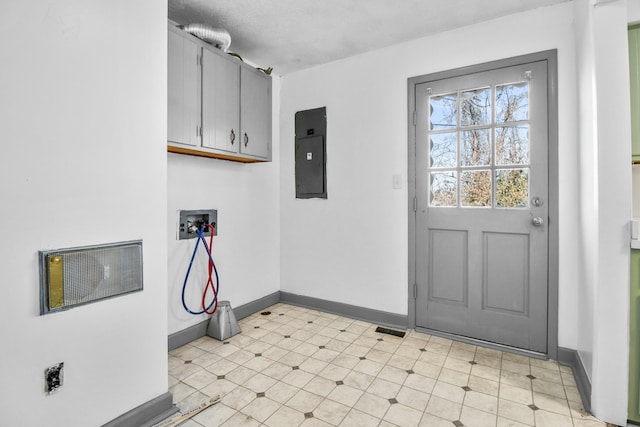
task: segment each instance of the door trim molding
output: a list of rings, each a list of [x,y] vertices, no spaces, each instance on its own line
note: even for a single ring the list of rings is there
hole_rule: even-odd
[[[548,225],[548,270],[547,274],[548,288],[547,329],[547,357],[556,360],[558,355],[558,312],[559,230],[558,201],[559,197],[558,124],[557,50],[553,49],[470,66],[413,77],[408,79],[408,197],[407,203],[408,211],[408,317],[408,328],[416,328],[416,313],[414,287],[416,283],[416,213],[414,209],[414,200],[416,196],[416,129],[414,123],[414,112],[416,108],[415,90],[418,84],[436,80],[445,79],[539,61],[547,61],[548,140],[548,207],[549,211]]]

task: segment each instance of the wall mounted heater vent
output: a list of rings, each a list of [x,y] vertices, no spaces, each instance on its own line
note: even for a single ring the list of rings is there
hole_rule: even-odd
[[[109,244],[47,251],[39,251],[40,265],[40,314],[46,314],[132,292],[143,290],[142,257],[142,240]]]

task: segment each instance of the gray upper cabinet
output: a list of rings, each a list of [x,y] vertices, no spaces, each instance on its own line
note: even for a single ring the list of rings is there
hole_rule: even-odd
[[[232,153],[239,153],[239,146],[240,118],[238,113],[240,109],[240,65],[225,58],[207,49],[203,49],[202,99],[203,147],[220,150]]]
[[[265,111],[271,111],[271,83],[270,78],[263,73],[259,71],[246,68],[241,68],[241,143],[240,150],[243,154],[266,158],[269,156],[270,149],[271,129],[271,114],[264,114]]]
[[[201,123],[200,116],[200,94],[201,90],[200,83],[199,53],[200,47],[193,41],[183,37],[178,33],[169,31],[168,44],[168,141],[178,145],[195,147],[200,146],[200,127]]]
[[[169,24],[168,65],[168,151],[178,153],[245,162],[271,161],[271,78],[239,60]]]

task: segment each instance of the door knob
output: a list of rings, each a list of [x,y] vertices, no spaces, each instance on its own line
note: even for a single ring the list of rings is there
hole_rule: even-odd
[[[534,217],[532,220],[532,224],[537,227],[542,226],[544,223],[544,219],[541,217]]]

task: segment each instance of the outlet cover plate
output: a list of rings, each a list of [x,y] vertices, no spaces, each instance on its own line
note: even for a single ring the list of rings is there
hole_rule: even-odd
[[[178,227],[178,240],[197,238],[198,234],[195,232],[190,232],[189,227],[191,224],[196,225],[202,223],[214,225],[215,229],[214,236],[218,234],[217,210],[213,209],[205,209],[201,210],[179,210]],[[207,227],[203,232],[203,236],[208,237],[212,234]]]

